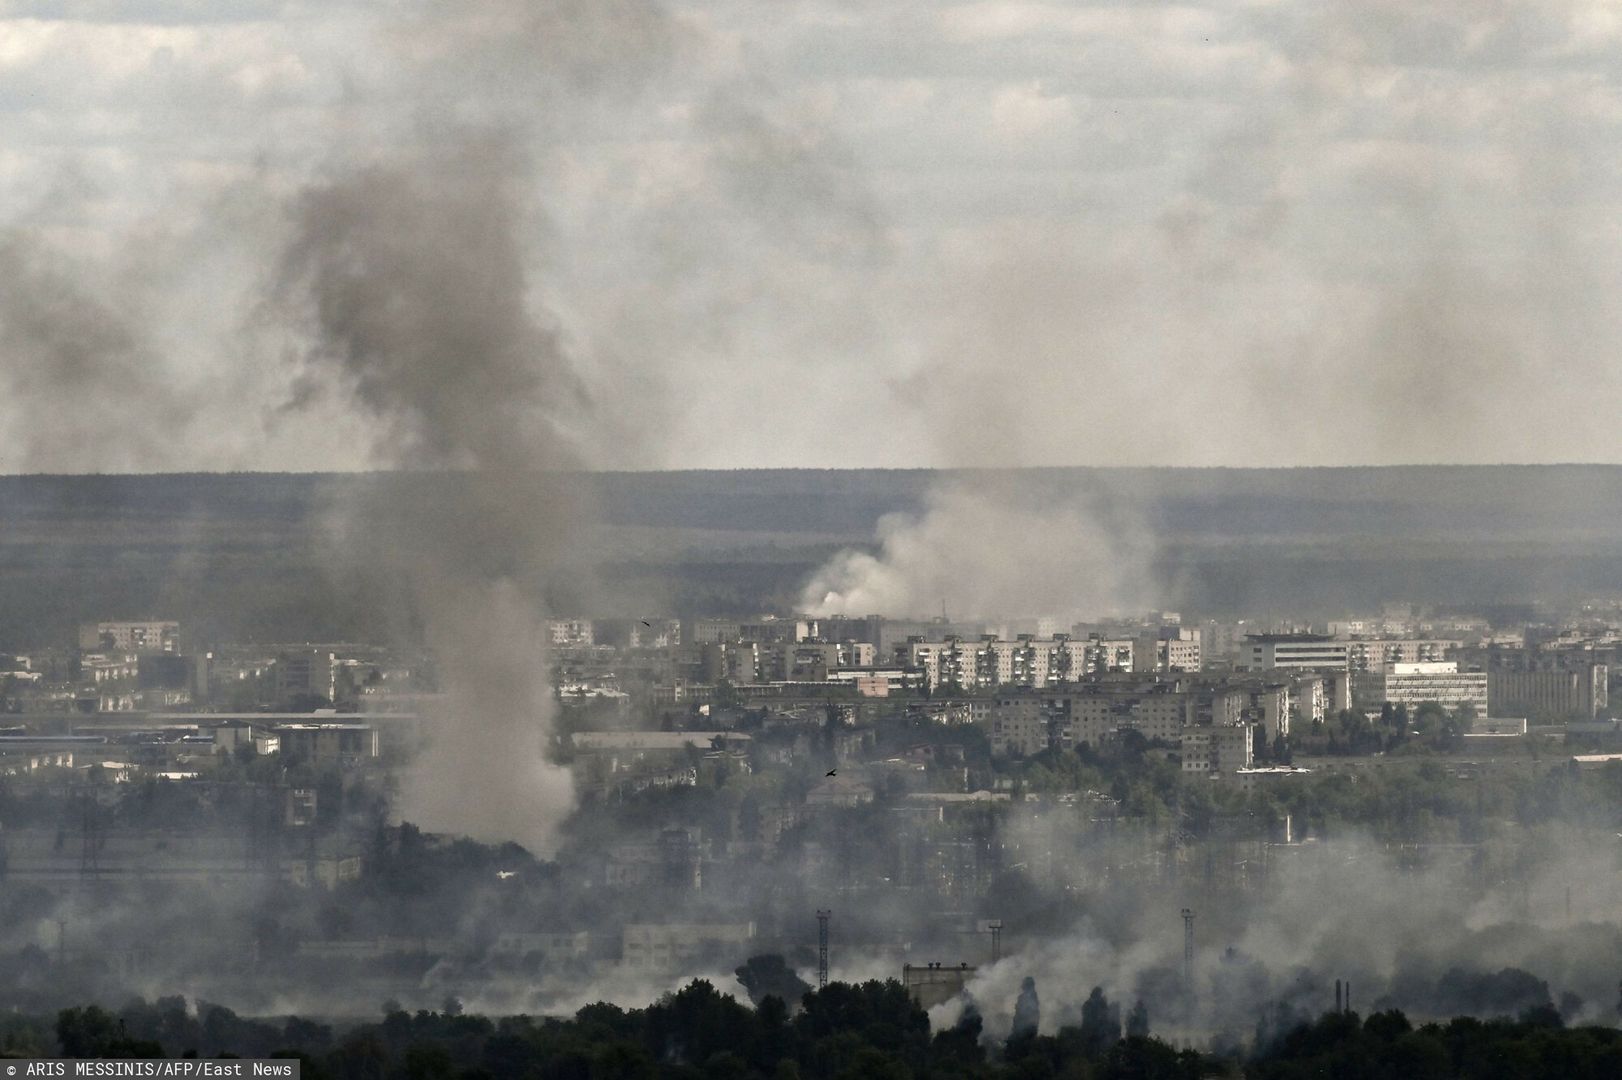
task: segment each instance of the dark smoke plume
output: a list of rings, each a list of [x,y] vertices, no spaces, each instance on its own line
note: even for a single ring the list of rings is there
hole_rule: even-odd
[[[450,705],[429,748],[403,789],[400,813],[428,828],[542,845],[573,801],[567,773],[543,758],[553,708],[544,651],[543,593],[546,577],[579,519],[556,474],[578,464],[560,423],[565,410],[579,416],[590,407],[555,335],[532,315],[520,235],[527,173],[521,152],[497,134],[453,138],[410,160],[373,165],[306,190],[297,204],[283,282],[289,298],[304,305],[313,339],[305,360],[314,374],[326,374],[379,424],[378,459],[391,466],[465,470],[443,500],[401,499],[352,524],[362,550],[399,567],[414,593],[428,642],[436,650]]]

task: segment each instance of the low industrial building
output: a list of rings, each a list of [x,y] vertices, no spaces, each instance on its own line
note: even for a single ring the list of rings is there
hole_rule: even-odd
[[[950,1001],[959,995],[976,974],[977,969],[964,962],[955,967],[933,963],[922,966],[904,965],[902,970],[904,987],[911,998],[918,1006],[926,1010]]]

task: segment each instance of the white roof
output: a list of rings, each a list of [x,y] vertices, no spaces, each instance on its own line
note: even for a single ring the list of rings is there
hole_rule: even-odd
[[[572,737],[573,744],[579,749],[602,750],[680,750],[688,746],[702,749],[708,748],[715,739],[749,741],[749,735],[726,731],[693,731],[675,732],[653,731],[610,731],[606,732],[577,732]]]

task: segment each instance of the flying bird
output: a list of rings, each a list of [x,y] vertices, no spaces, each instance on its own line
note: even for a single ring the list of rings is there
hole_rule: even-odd
[[[642,620],[642,625],[647,626],[651,628],[651,623],[645,620]]]
[[[832,777],[836,776],[837,770],[829,770],[826,774],[827,777]]]

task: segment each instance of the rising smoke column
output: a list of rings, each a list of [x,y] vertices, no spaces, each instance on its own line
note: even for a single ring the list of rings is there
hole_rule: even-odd
[[[569,132],[584,129],[628,139],[669,110],[650,87],[705,101],[689,124],[706,149],[694,164],[753,221],[855,220],[859,237],[868,235],[860,198],[847,199],[842,170],[820,168],[825,150],[756,110],[760,87],[735,87],[712,67],[720,45],[652,0],[479,0],[454,4],[430,0],[380,32],[394,71],[378,99],[358,104],[325,178],[307,186],[292,204],[292,233],[279,274],[280,294],[308,335],[293,412],[336,399],[376,431],[372,459],[381,467],[458,470],[448,503],[399,501],[348,515],[339,525],[349,556],[399,569],[451,703],[433,748],[403,787],[398,811],[427,828],[542,846],[573,804],[568,775],[543,757],[553,713],[543,616],[548,588],[569,577],[583,544],[584,497],[562,475],[621,453],[646,419],[647,393],[614,394],[625,386],[656,383],[658,358],[695,327],[724,321],[661,308],[656,296],[636,293],[628,309],[665,311],[660,333],[650,343],[617,336],[618,311],[569,302],[568,221]],[[705,241],[693,248],[701,273],[684,264],[660,284],[691,288],[729,260]],[[696,239],[679,201],[665,210],[657,237]],[[617,401],[613,411],[593,409],[587,384]],[[589,292],[618,295],[620,281]]]
[[[429,829],[545,847],[551,829],[573,805],[569,774],[543,755],[553,714],[541,595],[579,516],[557,473],[578,463],[559,427],[559,414],[588,407],[557,338],[540,324],[530,308],[521,234],[527,172],[521,152],[498,133],[463,133],[400,160],[365,167],[312,186],[298,199],[283,275],[284,293],[303,311],[313,338],[305,359],[313,372],[330,374],[379,425],[379,458],[391,466],[463,470],[443,494],[400,497],[350,523],[353,540],[400,572],[411,589],[428,643],[436,652],[449,707],[428,750],[403,784],[399,812]]]
[[[430,0],[382,29],[403,111],[383,101],[381,128],[360,133],[373,152],[336,149],[333,172],[297,196],[280,288],[310,335],[301,382],[313,399],[336,393],[373,422],[375,461],[385,468],[453,470],[454,483],[395,498],[340,514],[337,528],[348,558],[374,560],[402,576],[449,702],[429,746],[402,783],[396,812],[428,829],[546,849],[574,802],[570,773],[546,758],[555,712],[547,653],[546,596],[571,570],[589,511],[584,493],[564,475],[587,465],[582,444],[599,450],[604,426],[556,322],[534,298],[546,260],[533,241],[545,199],[537,159],[545,154],[552,128],[576,121],[606,101],[624,104],[672,62],[682,27],[652,0],[483,0],[454,4]]]

